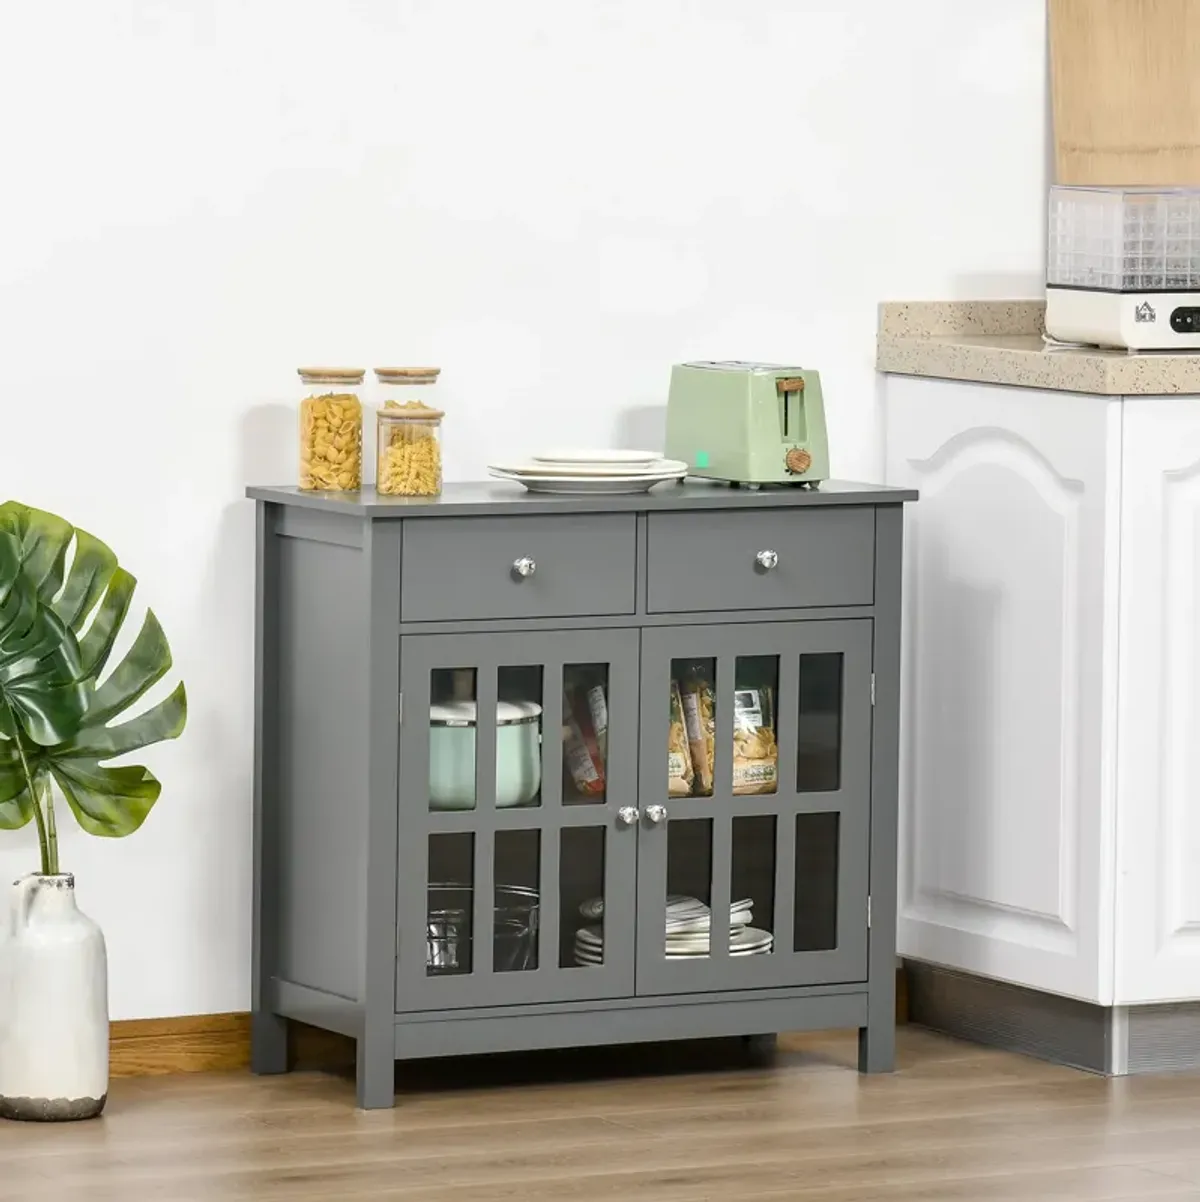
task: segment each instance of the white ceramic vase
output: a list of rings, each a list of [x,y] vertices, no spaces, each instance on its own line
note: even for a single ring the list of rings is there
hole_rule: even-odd
[[[108,1086],[109,1038],[106,947],[101,929],[77,908],[72,874],[24,876],[12,886],[7,932],[0,936],[0,1118],[39,1121],[63,1121],[96,1117],[105,1105]]]

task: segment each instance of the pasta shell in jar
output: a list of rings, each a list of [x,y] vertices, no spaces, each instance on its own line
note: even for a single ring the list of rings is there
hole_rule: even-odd
[[[377,467],[376,490],[380,495],[401,496],[438,496],[442,488],[441,424],[444,413],[419,399],[399,400],[415,385],[433,385],[440,369],[434,368],[375,369],[386,398],[377,413]]]
[[[365,374],[364,369],[344,368],[302,368],[298,370],[307,393],[300,404],[298,487],[307,491],[359,491],[362,486],[362,438],[363,410],[359,393]]]

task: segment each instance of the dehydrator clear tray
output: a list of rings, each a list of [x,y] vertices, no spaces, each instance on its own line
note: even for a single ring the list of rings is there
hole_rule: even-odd
[[[1101,188],[1053,185],[1049,197],[1047,285],[1115,291],[1177,291],[1200,290],[1200,189]]]

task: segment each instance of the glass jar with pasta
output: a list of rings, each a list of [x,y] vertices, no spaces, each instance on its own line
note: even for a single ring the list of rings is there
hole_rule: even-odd
[[[380,368],[375,370],[382,390],[383,402],[377,414],[377,492],[381,495],[404,496],[435,496],[441,493],[442,479],[441,421],[445,413],[412,394],[413,387],[419,385],[430,386],[435,384],[440,368]]]
[[[362,485],[362,428],[363,408],[358,393],[365,375],[365,369],[347,368],[299,368],[299,374],[307,392],[300,405],[299,454],[299,488],[308,491],[359,491]]]

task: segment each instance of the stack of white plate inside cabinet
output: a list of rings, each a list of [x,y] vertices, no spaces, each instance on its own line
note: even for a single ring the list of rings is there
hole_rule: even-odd
[[[709,906],[699,899],[683,895],[671,895],[666,902],[665,957],[670,960],[708,957],[710,950],[711,912]],[[750,898],[731,902],[729,955],[738,957],[770,953],[773,945],[773,934],[751,926],[753,903]],[[582,965],[601,964],[604,959],[604,934],[602,925],[584,925],[576,932],[574,952],[576,963]],[[580,916],[593,923],[604,916],[603,898],[593,898],[582,903],[579,908]]]
[[[518,483],[531,492],[567,494],[629,494],[645,492],[658,484],[682,479],[687,473],[687,466],[683,461],[664,459],[656,452],[629,450],[556,450],[533,456],[528,462],[489,464],[488,471],[493,478]]]

